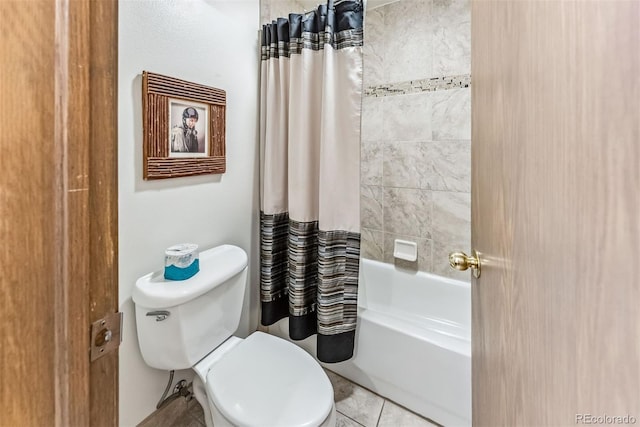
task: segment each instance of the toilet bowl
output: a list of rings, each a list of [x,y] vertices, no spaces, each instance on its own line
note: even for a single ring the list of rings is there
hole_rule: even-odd
[[[194,367],[197,376],[194,380],[194,392],[201,406],[211,408],[210,415],[215,426],[335,426],[335,411],[332,386],[327,376],[318,363],[303,350],[293,344],[279,338],[256,331],[245,339],[231,338]]]
[[[243,340],[233,335],[239,323],[247,274],[247,255],[242,249],[228,244],[205,251],[200,254],[200,272],[188,280],[178,282],[165,280],[161,271],[138,278],[132,294],[136,309],[136,324],[140,349],[144,360],[151,367],[168,370],[192,368],[197,375],[194,380],[194,395],[203,408],[207,426],[334,427],[336,422],[333,388],[326,374],[316,360],[299,347],[283,339],[256,331]]]

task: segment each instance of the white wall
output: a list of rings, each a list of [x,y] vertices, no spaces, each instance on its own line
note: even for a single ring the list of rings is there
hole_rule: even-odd
[[[258,321],[258,284],[259,228],[257,135],[259,0],[159,0],[151,1],[121,0],[119,4],[119,78],[118,92],[119,106],[119,303],[124,315],[123,343],[120,349],[120,425],[124,427],[137,424],[154,410],[168,379],[168,372],[147,368],[139,352],[131,294],[135,280],[145,274],[162,268],[164,249],[174,243],[195,242],[203,249],[226,243],[238,245],[248,251],[251,267],[245,300],[245,309],[238,335],[245,336],[256,328]],[[144,70],[175,77],[205,85],[221,88],[227,91],[227,170],[226,174],[152,181],[142,180],[141,74]],[[178,371],[174,380],[193,377],[190,371]]]

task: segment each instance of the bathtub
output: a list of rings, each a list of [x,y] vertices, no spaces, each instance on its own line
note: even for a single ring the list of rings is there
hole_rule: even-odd
[[[358,322],[354,357],[348,361],[334,364],[322,364],[327,368],[421,415],[446,426],[471,425],[471,396],[470,287],[469,283],[421,272],[408,272],[385,263],[362,259],[360,266],[360,279],[358,299]],[[268,330],[286,339],[288,325],[285,318]],[[309,338],[295,343],[315,355],[315,339]]]

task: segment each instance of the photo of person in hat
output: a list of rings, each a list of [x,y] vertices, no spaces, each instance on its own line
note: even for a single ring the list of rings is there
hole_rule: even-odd
[[[173,125],[170,131],[170,153],[205,153],[205,143],[204,126],[206,122],[205,117],[205,108],[194,105],[189,105],[172,102],[170,107],[171,115],[171,122]],[[204,123],[198,123],[202,118]]]

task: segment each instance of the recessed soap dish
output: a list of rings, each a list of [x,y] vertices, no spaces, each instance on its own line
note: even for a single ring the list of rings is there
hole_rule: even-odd
[[[417,243],[415,242],[397,239],[394,239],[394,257],[400,259],[413,262],[417,260]]]

